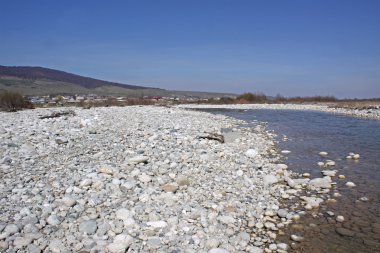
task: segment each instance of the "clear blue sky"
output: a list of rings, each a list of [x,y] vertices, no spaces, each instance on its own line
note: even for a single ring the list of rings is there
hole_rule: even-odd
[[[269,95],[281,94],[286,96],[305,95],[335,95],[339,97],[380,97],[380,0],[280,0],[276,1],[232,0],[172,0],[98,1],[4,0],[0,0],[0,65],[35,66],[48,67],[106,80],[171,89],[231,92],[239,93],[247,91],[263,92]]]

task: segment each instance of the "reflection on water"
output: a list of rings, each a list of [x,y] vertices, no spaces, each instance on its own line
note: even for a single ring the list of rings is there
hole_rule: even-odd
[[[316,163],[328,159],[336,161],[334,169],[338,170],[338,174],[345,175],[346,180],[339,180],[336,176],[332,179],[338,184],[331,192],[331,196],[338,191],[343,197],[336,197],[337,203],[326,203],[318,210],[311,212],[301,220],[302,226],[289,227],[288,233],[295,233],[294,228],[301,229],[307,240],[300,244],[294,252],[380,252],[380,121],[356,118],[319,112],[303,111],[269,110],[249,110],[245,111],[231,110],[213,110],[211,111],[244,120],[254,125],[256,120],[268,122],[268,130],[274,130],[278,136],[278,148],[293,151],[287,155],[286,162],[291,170],[302,173],[308,172],[315,177],[321,177],[321,169]],[[345,158],[350,152],[359,153],[361,157],[359,161],[351,160]],[[343,215],[345,219],[344,223],[338,223],[334,220],[336,215]],[[355,183],[357,187],[349,188],[344,185],[348,180]],[[318,154],[321,150],[330,153],[326,158],[321,158]],[[282,141],[283,134],[288,137],[288,141]],[[369,201],[360,201],[361,197],[367,197]],[[326,211],[332,211],[334,216],[327,215]]]

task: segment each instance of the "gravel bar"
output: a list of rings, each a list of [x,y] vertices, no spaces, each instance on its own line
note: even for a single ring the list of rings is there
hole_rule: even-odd
[[[205,109],[240,109],[244,110],[253,109],[262,109],[285,110],[304,110],[319,111],[331,113],[340,114],[356,117],[366,118],[371,119],[380,119],[380,106],[373,106],[370,108],[337,108],[324,105],[310,105],[288,104],[240,104],[218,105],[212,105],[206,104],[202,105],[192,104],[185,104],[177,106],[182,108]]]
[[[286,165],[279,162],[281,156],[275,146],[274,135],[261,125],[252,128],[244,127],[244,122],[224,116],[175,108],[142,106],[85,109],[71,108],[26,110],[14,113],[0,112],[0,252],[207,252],[214,253],[237,252],[288,252],[288,245],[277,240],[277,236],[285,226],[304,213],[301,207],[315,208],[326,199],[323,195],[301,196],[303,187],[320,192],[330,191],[331,178],[327,176],[313,181],[291,172]],[[201,137],[209,133],[218,134],[227,127],[234,133],[224,143]],[[282,202],[293,198],[298,199],[293,206],[281,206]],[[45,117],[50,115],[63,115],[58,117]]]

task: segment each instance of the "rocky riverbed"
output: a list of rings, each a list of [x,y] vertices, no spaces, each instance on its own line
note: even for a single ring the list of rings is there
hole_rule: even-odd
[[[261,125],[251,128],[240,127],[245,122],[223,116],[175,108],[135,106],[83,109],[40,109],[0,114],[0,252],[207,252],[214,253],[237,252],[287,252],[291,247],[277,239],[287,225],[304,214],[304,210],[317,208],[326,199],[332,183],[330,175],[311,180],[291,172],[286,165],[279,162],[280,155],[275,146],[274,136]],[[219,134],[227,127],[234,133],[225,135],[225,143],[206,138],[210,133]],[[303,240],[302,235],[288,235],[296,243]]]
[[[359,117],[371,119],[380,119],[380,105],[376,106],[362,107],[351,107],[353,108],[345,107],[341,107],[321,105],[295,104],[239,104],[221,105],[199,104],[185,104],[178,106],[182,108],[207,109],[239,109],[243,110],[254,109],[262,109],[285,110],[304,110],[319,111],[340,114],[356,117]]]

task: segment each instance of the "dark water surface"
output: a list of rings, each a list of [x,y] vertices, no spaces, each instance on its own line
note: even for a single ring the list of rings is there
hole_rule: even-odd
[[[336,161],[336,166],[327,169],[339,170],[337,175],[345,175],[346,179],[341,180],[334,176],[333,181],[338,183],[330,192],[331,198],[337,199],[337,203],[325,202],[320,209],[311,211],[300,220],[299,224],[294,224],[287,229],[286,234],[278,239],[287,241],[290,233],[297,233],[305,236],[305,240],[292,252],[380,252],[380,121],[356,118],[320,112],[283,110],[205,110],[211,112],[221,114],[244,120],[254,126],[256,121],[268,122],[268,130],[274,130],[278,137],[278,148],[290,150],[285,161],[290,170],[301,173],[309,172],[313,177],[321,177],[321,169],[316,163],[330,159]],[[350,152],[360,153],[360,161],[345,159]],[[346,219],[342,224],[335,221],[336,215],[343,215]],[[349,188],[344,184],[349,181],[354,182],[357,186],[353,188]],[[318,154],[321,150],[329,153],[328,157],[322,158]],[[332,195],[338,191],[342,196],[337,198]],[[326,211],[332,211],[335,215],[331,217]],[[361,197],[367,197],[369,201],[361,201]],[[283,135],[287,136],[288,140],[283,142]],[[337,233],[343,229],[344,235]]]

